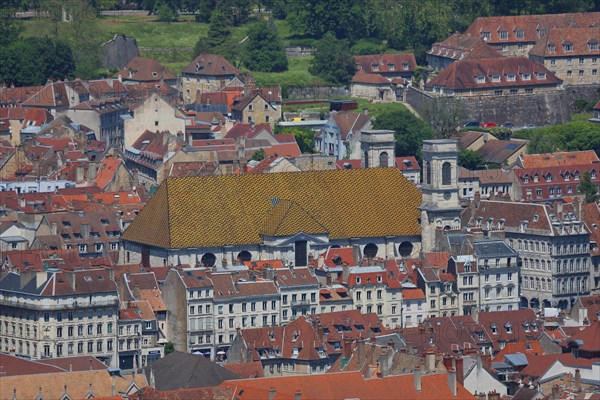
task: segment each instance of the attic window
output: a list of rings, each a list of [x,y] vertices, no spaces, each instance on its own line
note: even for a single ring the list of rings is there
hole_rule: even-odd
[[[573,52],[573,44],[569,42],[567,42],[563,44],[563,48],[565,52]]]
[[[403,63],[403,70],[409,70],[409,64],[405,63]]]
[[[509,322],[505,324],[505,328],[507,333],[512,333],[512,324]]]
[[[486,41],[487,41],[491,39],[491,33],[489,32],[481,32],[481,36],[485,42]]]
[[[523,39],[524,37],[524,31],[522,29],[518,29],[515,31],[515,35],[517,39]]]
[[[476,78],[476,82],[479,84],[485,83],[485,77],[483,76],[477,76]]]
[[[379,275],[377,277],[377,282],[382,282],[382,277],[383,276]]]
[[[62,221],[63,226],[68,227],[72,226],[70,225],[72,224],[68,221]]]
[[[388,68],[390,71],[394,71],[395,69],[395,64],[391,63],[389,65],[388,63]]]
[[[101,223],[104,225],[108,225],[109,223],[108,219],[101,219]]]
[[[545,80],[546,78],[546,73],[544,72],[538,72],[537,75],[537,79],[540,80]]]
[[[551,43],[549,43],[548,46],[548,50],[550,53],[554,53],[556,52],[556,48],[555,44]]]
[[[91,282],[92,280],[91,276],[84,276],[84,280],[87,282]]]
[[[508,39],[508,31],[506,31],[502,30],[504,31],[499,31],[499,37],[501,40],[505,40]]]
[[[516,79],[516,75],[514,74],[507,74],[507,81],[515,81]]]
[[[152,72],[152,76],[155,77],[159,76],[158,75],[157,72]]]
[[[533,221],[535,222],[539,221],[539,215],[535,214],[533,217]]]
[[[492,75],[492,82],[500,82],[500,75]]]
[[[592,51],[598,51],[599,49],[599,43],[596,41],[592,41],[588,43],[589,50]]]
[[[491,326],[491,330],[494,335],[498,334],[498,331],[496,323],[493,323]]]
[[[359,284],[361,283],[361,281],[360,277],[356,277],[356,283]]]
[[[531,74],[529,73],[522,73],[521,75],[521,79],[525,81],[531,80]]]

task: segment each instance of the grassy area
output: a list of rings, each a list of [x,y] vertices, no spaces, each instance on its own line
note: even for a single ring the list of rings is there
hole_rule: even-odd
[[[306,57],[290,58],[288,61],[288,71],[277,73],[255,72],[252,73],[258,86],[266,86],[281,85],[284,89],[292,87],[317,86],[326,84],[323,80],[313,75],[308,70],[313,56]]]

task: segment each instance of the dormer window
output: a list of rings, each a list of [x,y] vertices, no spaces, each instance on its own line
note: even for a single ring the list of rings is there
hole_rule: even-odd
[[[517,39],[524,39],[524,30],[520,29],[518,29],[515,31],[515,35]]]
[[[514,74],[507,74],[507,81],[508,81],[512,82],[516,80],[516,75]]]
[[[407,71],[408,69],[409,71],[409,64],[405,63],[403,63],[403,70]]]
[[[492,75],[492,82],[500,82],[500,75]]]
[[[487,41],[491,39],[491,33],[489,32],[481,32],[481,36],[485,42],[486,41]]]
[[[381,283],[382,281],[382,277],[383,276],[379,275],[377,277],[377,282]]]
[[[596,171],[594,170],[593,169],[590,173],[590,177],[593,179],[597,178],[596,177]]]
[[[532,330],[535,332],[539,331],[538,330],[538,326],[537,322],[533,322],[531,325]]]
[[[573,52],[573,44],[570,42],[566,42],[563,44],[563,48],[565,52]]]
[[[529,73],[522,73],[521,75],[521,79],[525,81],[527,81],[531,80],[531,74]]]
[[[388,68],[390,71],[394,71],[395,69],[395,64],[391,63],[389,65],[388,63]]]
[[[505,329],[507,333],[512,333],[512,324],[509,322],[505,324]]]
[[[493,323],[490,328],[491,328],[492,335],[493,334],[495,335],[498,334],[498,328],[496,324],[497,323]]]
[[[528,322],[525,322],[523,326],[524,327],[524,331],[527,332],[529,332],[530,328],[530,326]]]
[[[539,179],[537,174],[536,174],[534,175],[533,176],[533,180],[536,184],[537,183]]]
[[[476,78],[476,82],[479,84],[481,84],[485,83],[485,77],[483,76],[477,76]]]
[[[593,40],[588,43],[589,52],[590,51],[598,51],[599,49],[599,43],[597,41]]]
[[[499,37],[501,40],[505,40],[508,39],[508,31],[506,31],[502,30],[504,31],[499,31]]]
[[[546,73],[544,72],[538,72],[537,75],[537,79],[540,80],[545,80],[546,78]]]
[[[372,70],[375,71],[379,71],[379,65],[377,64],[372,64]]]
[[[567,171],[564,175],[564,180],[566,181],[570,181],[570,175]]]
[[[539,221],[539,215],[535,214],[533,217],[533,221],[535,222]]]
[[[579,180],[580,178],[579,172],[575,171],[577,172],[574,172],[573,176],[574,180]]]
[[[524,176],[523,177],[523,182],[525,183],[529,183],[529,177],[530,176],[526,175]]]
[[[361,278],[360,277],[356,277],[356,283],[359,284],[361,283]]]
[[[556,48],[555,44],[551,43],[549,43],[548,46],[548,50],[550,53],[554,53],[556,52]]]

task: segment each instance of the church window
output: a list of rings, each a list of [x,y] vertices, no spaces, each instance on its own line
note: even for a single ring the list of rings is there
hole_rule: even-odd
[[[382,152],[381,154],[380,152],[379,166],[383,168],[384,167],[388,167],[388,153],[386,152]]]
[[[451,183],[451,166],[449,162],[445,162],[442,166],[442,184],[445,185],[450,185]]]

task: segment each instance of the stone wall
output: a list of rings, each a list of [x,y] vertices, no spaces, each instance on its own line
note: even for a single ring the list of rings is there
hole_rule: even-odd
[[[311,47],[299,46],[287,46],[285,49],[286,53],[286,56],[291,58],[298,57],[310,56],[314,53],[315,49]]]
[[[592,84],[588,85],[564,85],[565,90],[571,110],[573,110],[575,101],[579,99],[584,99],[590,102],[596,102],[600,97],[600,84]]]
[[[475,96],[461,99],[464,105],[468,120],[476,120],[483,123],[492,121],[499,124],[511,121],[515,126],[522,126],[528,124],[534,124],[540,126],[555,124],[560,124],[570,121],[571,115],[569,106],[572,102],[571,97],[580,98],[585,91],[582,87],[572,88],[573,96],[568,96],[568,90],[557,90],[524,95],[486,96]],[[409,87],[406,94],[406,101],[421,115],[435,101],[432,96],[413,87]]]
[[[132,58],[140,55],[140,53],[135,38],[123,35],[115,35],[114,38],[109,41],[102,44],[101,47],[104,55],[103,66],[106,68],[123,68]]]
[[[330,86],[328,87],[291,87],[287,88],[287,99],[317,99],[319,100],[332,98],[337,97],[350,97],[350,92],[348,88],[343,86]]]

